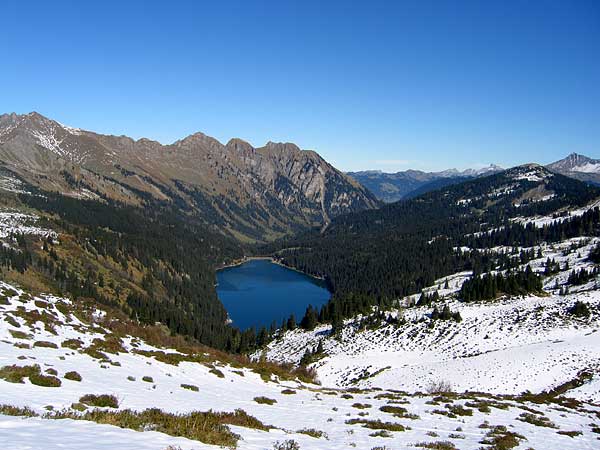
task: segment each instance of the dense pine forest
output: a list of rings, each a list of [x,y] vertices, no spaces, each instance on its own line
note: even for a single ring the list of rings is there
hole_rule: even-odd
[[[232,239],[210,230],[187,216],[173,205],[157,204],[152,208],[141,209],[107,200],[103,201],[81,200],[45,192],[41,195],[20,195],[19,199],[26,207],[48,214],[49,227],[70,237],[70,242],[55,246],[52,239],[46,239],[41,251],[37,242],[17,236],[18,249],[4,248],[0,250],[0,263],[2,267],[14,269],[22,273],[31,271],[30,278],[34,276],[48,279],[58,294],[69,294],[72,298],[91,297],[103,304],[118,306],[143,323],[161,322],[174,333],[190,336],[202,343],[218,348],[240,351],[241,332],[227,325],[227,313],[215,293],[215,268],[224,262],[240,257],[243,253],[241,246]],[[96,261],[102,261],[108,270],[104,270]]]
[[[548,177],[544,189],[554,193],[552,197],[544,201],[521,201],[518,205],[515,201],[540,188],[539,180],[530,180],[519,174],[530,169],[526,166],[425,194],[417,198],[384,206],[380,209],[339,217],[323,232],[317,231],[262,247],[261,251],[273,254],[286,264],[308,273],[324,277],[334,295],[319,314],[322,320],[330,322],[359,313],[368,313],[373,305],[389,306],[394,299],[419,292],[440,278],[456,272],[470,270],[476,274],[495,269],[505,270],[524,263],[535,255],[525,253],[513,256],[486,251],[493,246],[532,246],[543,241],[554,242],[570,237],[583,235],[596,236],[600,234],[600,211],[595,209],[571,220],[539,228],[509,220],[518,216],[548,215],[564,207],[582,207],[600,195],[599,189],[540,168],[541,174]],[[526,276],[526,282],[514,274],[506,286],[500,279],[494,280],[498,285],[497,292],[502,288],[519,293],[540,290],[540,285]],[[503,189],[510,195],[495,195]],[[481,295],[474,294],[473,300]]]

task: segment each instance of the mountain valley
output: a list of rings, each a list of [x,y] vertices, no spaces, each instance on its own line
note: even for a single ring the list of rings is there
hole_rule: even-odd
[[[33,113],[25,116],[4,115],[0,121],[0,292],[0,428],[20,431],[0,434],[10,448],[39,448],[43,438],[53,449],[68,440],[84,450],[237,448],[253,450],[428,448],[455,449],[543,448],[551,440],[566,449],[597,449],[600,429],[600,351],[597,334],[600,327],[600,188],[570,175],[594,163],[570,156],[568,166],[527,164],[487,174],[437,178],[438,186],[386,205],[358,183],[311,152],[302,151],[292,144],[271,144],[255,149],[239,139],[224,145],[200,133],[166,146],[151,141],[101,135],[67,127]],[[215,289],[215,270],[257,255],[323,280],[332,294],[327,304],[268,328],[240,330],[232,326]]]

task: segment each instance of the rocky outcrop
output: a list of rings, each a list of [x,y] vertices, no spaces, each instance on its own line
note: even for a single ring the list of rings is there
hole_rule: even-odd
[[[243,239],[268,240],[299,229],[326,225],[334,216],[379,206],[378,200],[361,185],[329,164],[315,152],[302,150],[292,143],[267,143],[264,147],[256,148],[241,139],[232,139],[226,145],[200,132],[168,145],[145,139],[135,140],[125,136],[110,136],[68,127],[35,113],[24,115],[0,115],[0,163],[26,181],[42,189],[59,191],[67,195],[81,196],[82,191],[98,197],[111,198],[142,206],[158,201],[175,203],[222,230]]]

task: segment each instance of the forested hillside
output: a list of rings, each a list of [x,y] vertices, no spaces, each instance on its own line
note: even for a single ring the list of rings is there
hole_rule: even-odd
[[[27,211],[34,214],[36,225],[42,225],[53,233],[40,240],[40,235],[28,235],[26,227],[17,228],[12,236],[7,236],[0,252],[0,263],[5,279],[12,279],[39,292],[52,292],[77,298],[92,298],[101,304],[117,306],[143,323],[161,322],[173,332],[192,337],[203,343],[218,348],[239,351],[240,332],[227,325],[227,313],[218,299],[214,288],[216,267],[241,256],[243,252],[239,243],[207,228],[169,203],[155,203],[154,207],[144,210],[107,199],[103,201],[75,199],[54,193],[39,192],[29,185],[27,194],[2,193],[0,202],[11,211]]]
[[[418,292],[442,276],[465,270],[472,270],[477,273],[499,265],[510,268],[512,262],[505,256],[491,253],[485,250],[493,245],[524,246],[546,241],[550,242],[583,234],[594,236],[600,234],[600,212],[596,209],[582,212],[581,216],[563,223],[559,217],[564,208],[584,207],[600,195],[600,190],[535,165],[527,165],[425,194],[417,198],[384,206],[380,209],[339,217],[322,233],[316,231],[293,239],[289,239],[263,249],[276,255],[283,263],[326,279],[335,296],[321,314],[321,319],[330,321],[367,311],[375,304],[388,305],[394,299]],[[519,219],[555,213],[558,219],[544,228]]]

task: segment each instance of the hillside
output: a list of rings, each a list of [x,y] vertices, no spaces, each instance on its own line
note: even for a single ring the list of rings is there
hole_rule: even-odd
[[[238,243],[172,210],[144,210],[110,201],[76,199],[49,192],[42,194],[35,187],[15,182],[0,193],[0,272],[3,281],[18,283],[30,292],[43,292],[95,300],[98,304],[116,307],[145,323],[162,322],[174,332],[185,334],[205,344],[220,348],[231,346],[240,332],[226,325],[228,315],[215,293],[215,267],[239,257],[244,253]]]
[[[25,115],[5,114],[0,116],[0,163],[11,176],[45,191],[56,192],[76,198],[91,199],[109,199],[132,205],[152,208],[173,204],[183,213],[198,217],[204,224],[241,240],[269,240],[291,232],[326,224],[333,218],[344,213],[358,211],[379,206],[376,198],[358,183],[330,165],[315,152],[300,150],[295,144],[270,142],[258,149],[239,139],[232,139],[225,145],[202,133],[197,133],[168,145],[145,139],[135,140],[125,136],[109,136],[66,126],[35,113]]]
[[[410,392],[424,391],[431,385],[442,382],[459,391],[482,391],[497,394],[519,394],[525,391],[537,393],[556,389],[580,377],[585,371],[591,378],[580,386],[569,390],[567,396],[598,403],[600,399],[600,348],[597,334],[600,329],[600,292],[597,275],[580,285],[568,281],[572,271],[593,270],[595,266],[588,256],[600,244],[600,239],[581,236],[552,244],[543,243],[530,248],[494,247],[491,252],[512,254],[519,259],[522,251],[538,256],[517,268],[529,266],[543,278],[543,293],[516,296],[500,295],[498,299],[473,302],[466,302],[461,294],[462,284],[472,276],[472,272],[456,273],[440,279],[423,290],[428,295],[438,294],[440,298],[425,304],[419,304],[421,294],[399,298],[390,309],[347,319],[343,328],[336,333],[330,325],[320,325],[309,331],[300,329],[287,333],[269,345],[265,355],[273,361],[298,363],[307,351],[322,345],[323,351],[311,366],[316,369],[320,380],[330,385],[345,387],[397,389]],[[446,307],[461,319],[435,319],[434,310],[441,311]],[[579,302],[586,305],[588,313],[575,314],[573,308]],[[550,260],[560,268],[548,275],[547,264]]]
[[[187,346],[182,340],[164,335],[158,327],[139,327],[109,309],[48,295],[33,296],[12,285],[1,283],[0,326],[0,435],[6,448],[72,448],[98,450],[117,448],[125,450],[154,449],[158,450],[235,448],[251,450],[336,449],[370,449],[415,447],[452,449],[543,448],[551,441],[566,449],[592,449],[598,445],[600,406],[559,396],[505,396],[480,393],[457,393],[431,388],[429,393],[414,394],[388,389],[338,389],[323,380],[323,385],[316,385],[276,366],[235,359],[203,348]]]
[[[461,271],[484,268],[496,264],[509,264],[500,257],[488,253],[485,248],[501,245],[514,246],[533,245],[558,239],[562,236],[574,237],[579,235],[579,229],[562,229],[558,226],[536,231],[510,219],[514,218],[567,213],[568,208],[581,208],[600,196],[599,190],[576,180],[553,173],[537,164],[517,167],[498,174],[476,179],[429,193],[411,200],[394,203],[376,210],[340,217],[331,224],[324,233],[305,234],[293,239],[285,240],[267,248],[285,264],[325,278],[335,294],[324,316],[346,317],[364,311],[372,305],[388,305],[392,299],[416,293],[433,284],[436,279]],[[590,227],[592,236],[599,232],[596,213],[585,216],[586,223],[576,222],[578,227]],[[454,250],[464,246],[482,248],[478,252],[464,253]]]

